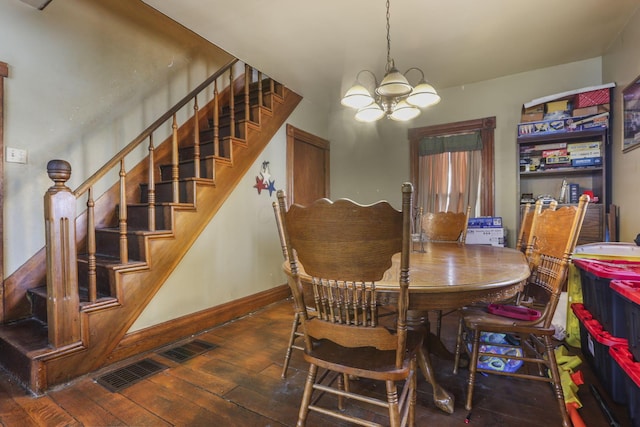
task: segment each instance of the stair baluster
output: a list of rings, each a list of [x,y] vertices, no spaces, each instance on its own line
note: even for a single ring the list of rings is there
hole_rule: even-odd
[[[95,204],[93,197],[93,186],[88,188],[87,215],[87,242],[88,264],[88,298],[90,303],[96,302],[97,298],[96,269],[96,245],[95,222],[95,214],[94,210]]]
[[[178,138],[178,128],[177,124],[176,113],[173,114],[172,129],[172,146],[171,150],[172,156],[172,172],[173,202],[177,204],[180,202],[179,197],[179,154],[178,147],[179,143]]]
[[[251,115],[250,102],[249,89],[249,85],[251,77],[251,67],[247,64],[245,64],[244,91],[244,108],[245,120],[248,121],[252,119]]]
[[[200,137],[199,114],[198,115],[199,110],[197,96],[194,99],[194,152],[193,156],[194,168],[194,174],[195,178],[201,178],[200,169]]]
[[[235,138],[236,134],[235,129],[236,129],[235,118],[235,91],[234,76],[233,67],[230,67],[229,71],[230,77],[230,85],[229,90],[230,96],[229,100],[230,116],[230,135],[231,139]]]
[[[123,157],[120,161],[120,205],[119,213],[120,255],[120,262],[124,264],[128,263],[128,257],[127,218],[126,184],[126,175],[124,159]]]
[[[155,149],[153,141],[153,134],[149,134],[148,159],[149,163],[148,170],[148,187],[147,191],[148,207],[148,225],[149,231],[156,231],[156,225],[155,217],[156,213],[156,203],[155,180]]]
[[[213,136],[214,150],[214,157],[217,158],[220,156],[219,149],[219,97],[217,79],[214,82],[214,97],[213,120],[213,132],[214,138]]]
[[[261,108],[263,107],[263,96],[262,77],[262,72],[258,70],[257,82],[258,80],[258,107]]]

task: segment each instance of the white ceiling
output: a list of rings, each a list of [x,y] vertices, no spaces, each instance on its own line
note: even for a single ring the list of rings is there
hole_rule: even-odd
[[[639,0],[393,0],[390,6],[391,55],[398,69],[404,71],[411,67],[420,67],[425,73],[427,78],[437,89],[458,86],[540,68],[601,56],[608,48],[640,5]],[[366,67],[382,78],[386,61],[386,17],[385,0],[142,0],[149,5],[235,56],[275,78],[312,102],[319,103],[335,102],[353,82],[358,71]],[[418,74],[409,74],[410,81],[415,84]]]

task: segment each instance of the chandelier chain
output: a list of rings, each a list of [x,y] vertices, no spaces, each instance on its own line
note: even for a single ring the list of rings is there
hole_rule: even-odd
[[[389,65],[392,62],[390,52],[391,48],[390,29],[390,0],[386,0],[386,19],[387,41],[387,65],[386,67],[388,72]]]

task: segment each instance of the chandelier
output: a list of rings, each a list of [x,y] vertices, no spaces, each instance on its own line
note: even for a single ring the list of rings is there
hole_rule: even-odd
[[[386,9],[387,53],[387,60],[384,77],[379,85],[375,74],[369,70],[361,70],[357,75],[355,83],[345,94],[341,101],[342,105],[356,109],[355,119],[362,122],[374,122],[385,116],[394,120],[401,121],[411,120],[421,113],[421,109],[438,103],[441,99],[432,85],[426,82],[423,71],[415,67],[410,68],[403,74],[398,71],[390,54],[391,47],[390,36],[390,1],[386,0]],[[360,79],[362,74],[368,74],[373,78],[375,98],[371,95],[370,91],[364,86]],[[412,71],[420,72],[420,80],[414,88],[408,81],[406,76]]]

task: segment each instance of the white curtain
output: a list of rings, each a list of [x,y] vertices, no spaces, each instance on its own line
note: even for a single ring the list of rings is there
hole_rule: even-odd
[[[447,141],[447,136],[443,141],[442,137],[430,138],[423,139],[419,157],[418,174],[418,207],[422,208],[423,212],[438,212],[442,211],[465,212],[467,207],[471,205],[471,217],[479,216],[480,211],[479,200],[482,169],[482,146],[477,133],[464,135],[466,140],[471,135],[475,140],[473,144],[460,143],[460,138]],[[465,151],[464,146],[473,149]]]

